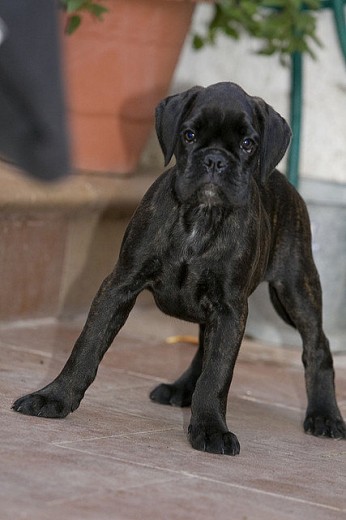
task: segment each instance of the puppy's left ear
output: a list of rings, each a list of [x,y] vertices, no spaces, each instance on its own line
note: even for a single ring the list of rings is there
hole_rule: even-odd
[[[174,151],[179,135],[179,129],[188,111],[192,105],[196,97],[203,87],[194,87],[184,92],[168,97],[162,100],[156,108],[156,130],[158,138],[165,160],[165,165],[166,167],[173,155]]]
[[[255,102],[255,107],[260,127],[261,142],[260,145],[260,162],[259,166],[260,172],[260,179],[262,183],[265,183],[269,176],[283,157],[288,147],[292,133],[288,124],[284,118],[260,98],[254,98]]]

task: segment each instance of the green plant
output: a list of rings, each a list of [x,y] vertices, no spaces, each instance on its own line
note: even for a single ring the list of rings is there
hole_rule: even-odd
[[[205,35],[195,34],[193,40],[194,49],[199,49],[208,44],[215,44],[217,35],[222,33],[231,38],[239,39],[242,31],[260,40],[262,44],[258,52],[259,54],[270,55],[278,53],[282,62],[286,61],[287,56],[295,52],[305,52],[314,57],[313,44],[322,45],[316,35],[316,14],[321,6],[321,0],[216,0],[213,7],[214,11],[211,19],[207,25]],[[61,4],[66,11],[68,16],[65,32],[70,35],[79,27],[83,13],[89,13],[100,20],[108,10],[99,0],[60,0]]]
[[[72,34],[80,25],[83,13],[89,13],[97,18],[97,19],[102,20],[102,15],[109,10],[97,0],[60,0],[61,5],[68,15],[65,30],[66,34]]]
[[[193,44],[197,50],[208,44],[214,44],[219,33],[223,33],[229,37],[238,39],[243,31],[251,36],[261,40],[262,45],[258,53],[268,55],[279,53],[282,62],[286,61],[287,56],[295,52],[305,52],[314,57],[312,43],[321,45],[316,35],[316,13],[321,5],[320,0],[260,0],[220,0],[215,2],[213,16],[206,28],[206,35],[195,34]]]

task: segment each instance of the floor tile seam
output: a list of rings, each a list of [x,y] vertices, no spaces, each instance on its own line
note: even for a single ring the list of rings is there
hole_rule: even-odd
[[[98,457],[107,459],[112,460],[133,466],[154,470],[160,471],[166,473],[182,476],[195,477],[199,475],[190,474],[184,471],[177,470],[160,466],[159,465],[129,460],[123,457],[100,453],[95,453],[95,452],[72,446],[68,446],[64,445],[56,444],[55,447],[63,449],[77,452],[94,457]]]
[[[0,338],[0,348],[6,348],[11,351],[29,354],[45,358],[51,360],[57,361],[61,361],[66,358],[66,355],[63,359],[63,355],[58,356],[54,353],[44,351],[25,347],[12,344],[8,342],[3,342]],[[123,375],[127,375],[149,381],[161,383],[168,383],[171,381],[165,378],[152,375],[144,374],[140,372],[114,367],[107,367],[105,362],[105,367],[115,373]]]
[[[239,355],[239,360],[245,363],[254,363],[254,362],[266,364],[290,366],[302,366],[301,355],[301,350],[292,350],[278,346],[270,347],[266,345],[254,343],[250,345],[242,343]]]
[[[30,354],[42,357],[49,359],[53,359],[58,360],[58,357],[50,352],[43,351],[26,347],[19,346],[8,342],[4,342],[0,339],[0,348],[7,348],[12,351]]]
[[[306,499],[269,491],[264,490],[254,487],[247,486],[239,484],[225,482],[221,480],[203,476],[191,474],[190,476],[196,479],[223,485],[241,490],[248,492],[258,493],[262,495],[285,500],[315,507],[341,513],[346,513],[346,506],[341,508],[320,502],[311,501]]]
[[[99,436],[68,441],[61,441],[57,442],[55,441],[48,443],[51,445],[57,447],[64,447],[68,445],[77,444],[95,441],[109,439],[123,438],[130,437],[137,435],[144,435],[160,433],[172,431],[180,432],[182,427],[171,427],[139,431],[131,432],[127,432],[116,434],[109,435]]]
[[[185,413],[182,411],[190,408],[171,407],[173,411],[169,419],[163,419],[161,415],[159,418],[152,417],[146,414],[143,414],[139,412],[131,412],[131,411],[115,407],[110,408],[102,404],[98,403],[96,404],[92,402],[88,405],[111,414],[119,414],[151,421],[159,421],[168,423],[172,422],[173,415],[174,409],[180,411],[181,411],[181,416]],[[155,403],[151,403],[156,407],[159,406]],[[140,388],[147,388],[145,387],[137,387]]]
[[[27,328],[41,328],[45,326],[49,326],[53,325],[58,327],[62,327],[64,326],[61,322],[57,317],[44,317],[40,318],[37,318],[18,320],[4,322],[0,322],[0,333],[2,329],[6,331],[9,330],[21,330]]]
[[[298,407],[289,405],[282,403],[257,398],[253,396],[249,396],[244,394],[235,394],[235,396],[239,399],[243,400],[260,404],[263,404],[279,408],[285,409],[296,412],[302,412],[303,408]]]
[[[105,369],[113,373],[123,375],[127,375],[148,381],[163,383],[170,383],[169,379],[157,376],[142,373],[137,371],[129,370],[125,368],[121,368],[109,366],[106,358],[102,364],[102,369]],[[40,355],[41,351],[34,351]],[[59,360],[57,356],[55,360]],[[22,350],[20,347],[18,350]],[[1,340],[0,343],[1,346]],[[65,358],[66,360],[66,355]]]
[[[192,479],[208,482],[252,493],[256,493],[261,495],[284,500],[336,512],[346,513],[346,508],[341,508],[318,502],[315,502],[301,498],[268,491],[257,488],[234,483],[226,482],[222,480],[209,477],[183,470],[178,470],[167,468],[157,465],[132,461],[119,457],[91,452],[76,448],[67,446],[57,446],[65,449],[75,451],[91,456],[104,458],[127,464],[154,470],[161,471],[165,473],[176,474],[178,478],[185,477]]]
[[[105,386],[105,383],[100,376],[100,380],[92,384],[91,388],[94,393],[94,398],[96,397],[98,392],[110,392],[115,393],[122,392],[128,390],[144,390],[148,391],[149,389],[148,380],[142,381],[138,381],[120,382],[120,383],[113,378],[113,382]],[[96,385],[100,385],[97,388]],[[128,375],[127,373],[123,375]],[[88,397],[91,395],[89,393]]]
[[[11,351],[29,354],[51,360],[62,362],[67,357],[62,355],[58,356],[54,353],[44,351],[20,346],[0,341],[0,348],[6,348]],[[116,367],[107,367],[105,362],[105,367],[115,373],[123,375],[127,375],[141,379],[145,381],[149,381],[161,383],[169,383],[171,380],[161,377],[156,377],[158,376],[144,374],[139,372],[125,369],[121,369]]]
[[[107,361],[106,359],[103,368],[105,368],[112,371],[113,373],[117,373],[123,375],[128,375],[133,377],[137,377],[144,380],[162,383],[168,383],[171,381],[170,380],[162,377],[151,375],[146,374],[139,372],[122,368],[113,367],[107,366]]]

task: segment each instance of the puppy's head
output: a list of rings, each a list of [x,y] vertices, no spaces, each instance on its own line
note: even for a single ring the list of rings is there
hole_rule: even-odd
[[[192,200],[198,203],[208,205],[226,205],[239,206],[246,202],[252,176],[264,184],[283,156],[288,146],[291,134],[289,127],[284,119],[260,98],[250,96],[238,86],[232,83],[219,83],[206,88],[195,87],[185,92],[164,99],[156,108],[156,128],[158,137],[167,165],[174,154],[176,158],[178,174],[176,188],[177,195],[182,202]]]

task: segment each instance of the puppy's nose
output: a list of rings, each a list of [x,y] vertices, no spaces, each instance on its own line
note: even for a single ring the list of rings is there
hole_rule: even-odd
[[[221,152],[214,151],[207,154],[204,158],[203,162],[205,166],[208,173],[211,174],[220,174],[224,172],[227,168],[228,163],[224,156]]]

